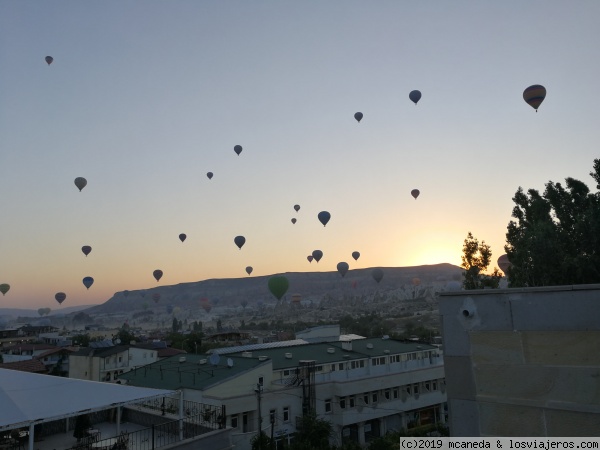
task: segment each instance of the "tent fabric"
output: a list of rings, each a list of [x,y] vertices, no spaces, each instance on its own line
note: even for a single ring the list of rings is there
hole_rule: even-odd
[[[142,401],[161,396],[173,396],[177,391],[145,388],[52,376],[5,369],[0,369],[0,431],[28,426],[32,423],[41,423],[112,408]]]

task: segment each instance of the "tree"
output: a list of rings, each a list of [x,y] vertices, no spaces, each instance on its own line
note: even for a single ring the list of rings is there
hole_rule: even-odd
[[[320,419],[314,414],[309,414],[302,417],[296,436],[291,446],[291,450],[328,450],[331,448],[329,441],[333,431],[332,424],[328,421],[324,419]]]
[[[511,216],[517,220],[511,220],[507,228],[505,251],[511,264],[508,270],[509,287],[518,287],[600,283],[600,193],[591,193],[589,188],[581,181],[571,178],[565,178],[565,188],[561,183],[547,182],[543,195],[534,189],[529,189],[526,194],[520,186],[512,200],[516,203]],[[600,159],[595,159],[591,175],[600,190]]]
[[[252,450],[270,450],[273,445],[271,438],[267,436],[267,434],[262,431],[253,437],[250,442]]]
[[[468,290],[477,289],[481,289],[486,287],[497,288],[502,277],[502,275],[496,267],[491,275],[484,274],[491,262],[492,252],[490,246],[483,241],[480,242],[469,232],[467,238],[464,240],[462,262],[461,266],[466,270],[463,273],[463,287]]]

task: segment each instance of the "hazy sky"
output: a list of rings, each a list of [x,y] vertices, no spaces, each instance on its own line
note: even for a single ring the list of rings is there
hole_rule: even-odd
[[[104,302],[117,291],[157,287],[151,271],[164,270],[159,286],[208,279],[246,276],[245,266],[254,266],[253,276],[294,271],[332,271],[341,260],[352,268],[450,263],[459,265],[463,241],[469,231],[491,245],[495,260],[501,253],[517,187],[543,189],[545,181],[576,177],[595,187],[588,174],[598,153],[600,5],[598,1],[312,1],[28,1],[0,1],[0,283],[10,283],[11,291],[0,299],[2,307],[59,307],[53,297],[59,290],[68,294],[63,306]],[[524,88],[534,84],[543,84],[549,93],[537,113],[521,99]],[[325,254],[320,263],[309,264],[305,257],[318,248]],[[325,228],[316,219],[321,210],[330,211],[332,219]],[[407,98],[413,88],[423,93],[417,106]],[[84,176],[89,183],[80,193],[72,181]],[[248,240],[240,251],[232,240],[242,234]],[[80,280],[91,275],[96,283],[87,291]],[[87,259],[80,250],[84,244],[94,247]],[[414,187],[422,192],[416,202],[409,193]],[[360,124],[352,116],[359,110],[365,115]],[[236,144],[244,146],[240,157],[232,150]],[[350,256],[355,249],[362,254],[357,262]],[[48,54],[55,58],[49,67],[43,59]]]

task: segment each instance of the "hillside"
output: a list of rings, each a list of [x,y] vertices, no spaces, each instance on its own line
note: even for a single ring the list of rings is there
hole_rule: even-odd
[[[168,305],[175,307],[198,309],[200,299],[205,298],[209,300],[212,306],[227,307],[239,307],[242,301],[246,301],[249,308],[261,304],[275,304],[276,300],[269,291],[268,284],[269,276],[228,279],[214,279],[168,286],[160,286],[142,291],[118,292],[104,303],[85,310],[88,315],[122,314],[145,309],[161,311]],[[421,288],[428,287],[439,291],[450,281],[460,279],[461,268],[450,264],[433,265],[409,267],[392,267],[382,268],[384,276],[380,283],[376,283],[372,277],[373,268],[350,270],[343,279],[338,272],[298,272],[282,274],[289,279],[290,287],[282,302],[289,302],[292,295],[300,294],[302,302],[319,302],[324,299],[336,299],[349,296],[356,297],[371,296],[376,293],[381,294],[402,289],[415,290],[414,279],[419,278]],[[160,294],[158,302],[153,301],[154,294]]]

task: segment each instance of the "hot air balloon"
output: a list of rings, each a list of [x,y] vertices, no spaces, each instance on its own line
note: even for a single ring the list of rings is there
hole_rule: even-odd
[[[503,254],[498,258],[497,263],[499,267],[506,276],[508,276],[508,271],[511,265],[510,261],[508,260],[508,256],[507,254]]]
[[[247,307],[248,303],[248,301],[246,300],[242,300],[240,303],[243,308],[245,309]]]
[[[523,93],[523,97],[526,102],[537,111],[539,107],[544,100],[546,95],[546,90],[544,86],[540,85],[532,85],[525,89]]]
[[[269,279],[268,283],[268,287],[270,291],[275,297],[279,301],[287,291],[289,286],[289,280],[284,276],[274,276]]]
[[[384,275],[383,271],[379,268],[376,268],[372,270],[372,276],[374,280],[378,283],[381,281]]]
[[[53,62],[53,57],[50,56],[46,56],[45,58],[45,62],[49,65]]]
[[[158,269],[153,271],[153,275],[157,282],[160,280],[163,275],[163,271]]]
[[[323,252],[320,250],[315,250],[312,252],[312,256],[317,263],[319,262],[323,255]]]
[[[85,287],[88,289],[91,287],[94,282],[94,280],[92,277],[88,276],[86,277],[84,277],[82,281]]]
[[[415,103],[415,105],[417,104],[421,97],[421,92],[418,90],[414,90],[409,93],[409,99]]]
[[[414,198],[416,200],[420,194],[420,191],[417,189],[413,189],[412,191],[411,189],[411,194]]]
[[[202,305],[202,307],[208,315],[212,309],[212,305],[211,307],[210,303],[205,303],[207,304]]]
[[[234,243],[239,247],[240,251],[243,245],[244,245],[246,240],[244,236],[236,236],[234,239]]]
[[[363,113],[361,112],[357,112],[354,114],[354,118],[358,121],[356,122],[360,122],[361,121],[363,117]]]
[[[59,292],[55,294],[55,299],[60,305],[66,298],[66,294],[62,292]]]
[[[209,180],[212,179],[213,175],[213,173],[211,172],[207,172],[207,176]]]
[[[87,257],[92,250],[92,247],[87,245],[84,246],[83,245],[81,249],[85,256]]]
[[[348,271],[349,270],[349,266],[348,263],[344,262],[339,262],[337,265],[337,269],[339,273],[340,273],[342,277],[345,277],[345,275]]]
[[[297,220],[296,218],[292,218],[291,220],[292,224],[294,224],[298,221]]]
[[[79,190],[81,192],[83,188],[87,185],[87,181],[85,178],[81,177],[77,177],[74,181],[74,182],[76,186]]]
[[[161,297],[162,296],[158,293],[154,293],[152,297],[155,303],[158,303]]]
[[[318,218],[321,223],[325,226],[329,221],[331,217],[330,213],[326,211],[322,211],[318,213]]]
[[[242,151],[242,146],[240,145],[235,145],[234,148],[235,153],[239,156]]]
[[[354,251],[353,253],[352,251],[352,257],[355,259],[353,260],[358,260],[360,256],[360,253],[358,251]]]
[[[295,206],[294,204],[294,209],[297,213],[300,209],[300,205],[296,204]]]
[[[250,275],[253,271],[253,267],[249,266],[247,266],[245,270],[246,270],[247,274]]]
[[[307,258],[307,260],[310,262],[308,263],[312,263],[313,259],[313,256],[312,255],[308,255]]]
[[[182,233],[180,234],[179,235],[179,239],[182,241],[180,242],[184,242],[185,241],[187,237],[186,234]]]
[[[5,283],[1,284],[0,285],[0,291],[3,295],[4,296],[10,289],[10,285]]]

